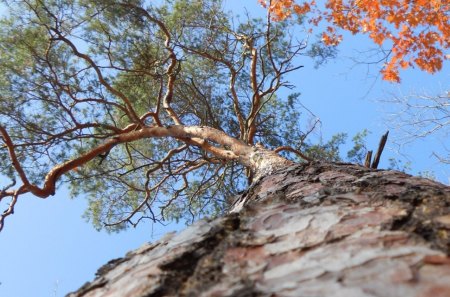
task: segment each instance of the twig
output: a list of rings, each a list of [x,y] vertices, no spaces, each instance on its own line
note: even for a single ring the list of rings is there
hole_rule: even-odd
[[[302,158],[309,162],[313,161],[312,160],[311,158],[306,156],[306,155],[301,152],[300,151],[288,146],[279,146],[281,147],[277,147],[274,151],[276,153],[278,153],[282,151],[288,151],[294,153],[298,155]]]

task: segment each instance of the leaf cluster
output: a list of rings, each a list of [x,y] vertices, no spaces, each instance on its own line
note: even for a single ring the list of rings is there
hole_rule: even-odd
[[[449,17],[450,5],[448,1],[432,0],[407,1],[397,0],[388,1],[370,0],[349,1],[335,0],[325,1],[324,5],[315,1],[305,1],[300,4],[298,1],[286,0],[258,0],[261,4],[267,8],[274,19],[281,20],[290,17],[293,13],[299,15],[308,17],[312,29],[325,22],[325,30],[321,33],[323,42],[334,47],[342,41],[342,35],[338,32],[343,30],[356,34],[366,34],[378,47],[386,46],[383,59],[384,64],[381,72],[383,79],[394,82],[400,82],[399,70],[417,66],[422,70],[433,73],[441,70],[446,51],[450,46],[450,26]]]

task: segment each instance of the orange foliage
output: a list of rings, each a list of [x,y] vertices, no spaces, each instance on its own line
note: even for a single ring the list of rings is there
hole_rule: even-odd
[[[431,73],[441,70],[443,61],[446,57],[444,50],[448,49],[450,44],[450,26],[449,19],[450,5],[449,0],[327,0],[324,6],[317,5],[315,1],[271,0],[258,0],[264,7],[268,8],[273,20],[281,20],[290,17],[292,13],[309,16],[309,21],[312,26],[317,26],[322,22],[327,22],[327,26],[322,35],[324,44],[337,45],[343,37],[337,33],[339,29],[349,31],[354,34],[360,33],[368,35],[376,44],[390,47],[390,52],[386,59],[382,73],[384,80],[400,82],[399,69],[404,69],[416,65],[421,69]]]

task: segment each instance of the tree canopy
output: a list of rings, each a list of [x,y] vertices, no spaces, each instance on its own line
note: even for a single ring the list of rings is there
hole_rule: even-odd
[[[12,214],[18,199],[27,192],[44,199],[54,194],[60,185],[68,184],[74,196],[83,195],[90,201],[86,216],[98,228],[105,226],[112,230],[119,230],[142,220],[189,219],[223,211],[236,193],[244,189],[246,183],[292,162],[279,155],[288,150],[296,153],[296,161],[322,156],[321,148],[307,143],[306,138],[317,122],[307,123],[307,110],[302,108],[298,93],[287,94],[279,90],[292,88],[286,75],[301,68],[296,58],[305,55],[323,60],[333,56],[338,37],[333,29],[327,29],[321,40],[308,42],[308,33],[302,40],[297,33],[324,18],[330,22],[338,16],[322,12],[310,20],[303,15],[313,11],[313,3],[271,2],[266,19],[243,18],[238,20],[224,11],[220,0],[169,0],[158,6],[140,0],[112,1],[68,0],[60,1],[26,0],[22,1],[6,1],[10,13],[0,21],[0,170],[2,177],[0,201],[10,201],[9,205],[0,217],[0,231],[6,217]],[[359,4],[361,11],[354,17],[355,27],[334,21],[337,26],[357,32],[365,19],[363,5]],[[328,158],[337,159],[334,149],[340,138],[330,141]],[[291,8],[299,15],[286,19]],[[435,51],[432,59],[440,59],[441,51]],[[437,40],[442,47],[448,46],[448,41]],[[411,42],[410,51],[420,53]],[[302,153],[302,149],[309,149],[310,157]],[[352,157],[361,158],[354,151]]]
[[[156,221],[169,218],[193,218],[201,214],[220,212],[230,198],[246,186],[245,171],[250,179],[264,171],[267,164],[284,164],[287,160],[255,144],[262,143],[269,149],[288,146],[300,148],[309,130],[300,131],[300,110],[297,93],[283,98],[277,92],[282,88],[291,87],[284,75],[302,67],[294,64],[294,58],[307,50],[307,43],[292,39],[291,30],[300,23],[297,19],[274,23],[270,18],[265,20],[248,18],[233,21],[231,16],[222,10],[221,1],[167,1],[160,7],[138,1],[9,1],[10,15],[1,21],[0,38],[0,98],[1,172],[12,181],[4,184],[0,197],[13,199],[0,220],[12,213],[18,197],[28,192],[42,198],[53,195],[60,184],[68,182],[74,195],[86,195],[90,202],[86,215],[97,227],[106,226],[118,229],[146,218]]]
[[[372,0],[327,0],[324,5],[313,0],[309,1],[277,0],[259,0],[259,2],[271,11],[274,19],[279,20],[285,19],[294,13],[308,16],[310,25],[314,27],[323,22],[325,28],[322,34],[323,41],[328,44],[337,44],[343,39],[339,31],[348,31],[354,34],[360,33],[366,34],[385,51],[384,66],[381,71],[384,79],[396,82],[400,81],[399,70],[416,66],[425,71],[432,73],[441,70],[443,62],[448,54],[447,50],[450,46],[450,23],[449,19],[450,3],[446,0],[392,0],[388,1]]]

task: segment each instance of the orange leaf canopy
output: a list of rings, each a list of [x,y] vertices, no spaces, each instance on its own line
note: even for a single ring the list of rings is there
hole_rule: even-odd
[[[349,31],[354,34],[360,33],[367,34],[376,44],[390,47],[383,69],[381,72],[385,80],[399,82],[399,69],[404,69],[415,66],[430,73],[434,73],[441,70],[443,62],[447,55],[444,51],[449,48],[450,40],[450,30],[449,15],[450,7],[449,0],[346,0],[327,0],[323,6],[317,5],[315,1],[271,0],[257,0],[268,9],[273,20],[278,21],[289,17],[294,13],[302,15],[308,15],[311,26],[317,26],[322,22],[328,23],[322,35],[323,42],[328,45],[337,45],[343,37],[336,33],[340,30]]]

